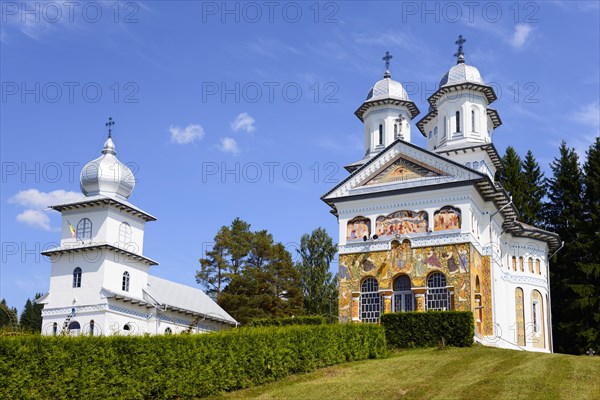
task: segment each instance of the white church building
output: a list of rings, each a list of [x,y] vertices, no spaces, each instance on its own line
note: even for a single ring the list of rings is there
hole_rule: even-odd
[[[429,112],[415,124],[426,141],[425,149],[411,142],[411,122],[420,112],[399,81],[393,80],[389,71],[390,54],[385,53],[386,70],[382,80],[376,82],[355,114],[364,125],[364,157],[345,167],[351,174],[322,197],[339,221],[339,317],[341,322],[378,322],[382,313],[410,311],[449,310],[471,311],[474,316],[476,340],[484,345],[543,352],[552,352],[549,257],[562,246],[558,235],[521,222],[510,196],[494,176],[503,164],[491,138],[501,123],[499,113],[490,106],[497,98],[493,88],[485,83],[476,67],[465,63],[463,49],[464,39],[460,36],[458,42],[457,63],[441,77],[438,89],[428,98]]]
[[[159,263],[144,255],[144,228],[146,223],[157,219],[127,201],[135,186],[134,175],[128,167],[117,159],[115,146],[111,137],[111,127],[114,122],[108,121],[109,134],[100,157],[86,164],[80,175],[81,199],[69,203],[49,206],[62,214],[60,246],[43,252],[51,260],[51,275],[48,293],[37,301],[43,305],[42,335],[72,334],[99,335],[127,335],[210,332],[237,326],[237,322],[201,290],[150,275],[148,270]]]

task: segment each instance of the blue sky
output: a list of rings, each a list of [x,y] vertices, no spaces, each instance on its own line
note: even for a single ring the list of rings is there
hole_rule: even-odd
[[[494,105],[504,122],[493,137],[499,153],[511,144],[523,155],[530,148],[546,172],[563,138],[582,155],[599,133],[600,57],[598,2],[319,2],[208,2],[194,1],[102,2],[1,2],[0,78],[1,82],[0,117],[2,171],[0,296],[21,309],[27,297],[48,289],[50,264],[36,253],[59,239],[59,213],[44,210],[49,202],[71,198],[79,191],[79,173],[84,164],[98,156],[106,136],[104,124],[110,115],[115,121],[114,138],[120,160],[131,164],[138,182],[130,201],[159,219],[146,225],[145,254],[161,263],[151,273],[193,286],[198,259],[220,226],[239,216],[257,229],[266,229],[293,251],[301,235],[321,225],[336,239],[338,224],[319,197],[347,175],[342,166],[362,158],[363,126],[353,114],[384,70],[382,57],[387,49],[392,53],[391,77],[402,82],[422,113],[412,123],[413,143],[426,144],[413,124],[427,112],[426,98],[434,92],[441,77],[454,64],[455,38],[463,33],[467,63],[477,66],[485,81],[493,85],[500,99]]]

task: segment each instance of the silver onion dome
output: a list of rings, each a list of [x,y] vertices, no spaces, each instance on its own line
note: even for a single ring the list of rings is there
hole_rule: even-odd
[[[406,91],[403,87],[400,82],[391,79],[391,76],[387,70],[384,76],[384,78],[376,83],[370,90],[365,100],[367,102],[388,99],[394,99],[406,101],[410,101],[410,100]]]
[[[439,87],[456,85],[466,83],[473,83],[481,85],[485,85],[485,83],[481,77],[479,70],[476,67],[468,65],[463,62],[459,62],[450,69],[442,78],[439,84]]]
[[[81,190],[85,196],[104,195],[104,196],[121,198],[126,200],[132,194],[135,184],[135,179],[131,170],[116,158],[116,148],[110,136],[105,143],[100,157],[86,164],[80,174],[80,186]]]

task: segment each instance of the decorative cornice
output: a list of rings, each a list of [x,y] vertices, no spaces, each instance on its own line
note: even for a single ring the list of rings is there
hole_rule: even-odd
[[[387,205],[370,206],[339,211],[340,218],[348,214],[355,216],[354,214],[359,214],[373,211],[382,213],[382,215],[398,209],[415,209],[412,211],[422,211],[423,207],[429,204],[440,203],[446,203],[451,204],[457,201],[467,200],[471,198],[471,196],[462,195],[460,196],[453,196],[435,199],[426,199],[417,201],[398,203]]]
[[[108,304],[104,303],[105,304],[101,304],[82,306],[77,306],[75,305],[71,307],[51,308],[44,308],[42,311],[42,316],[58,315],[62,314],[66,316],[67,315],[71,314],[73,307],[75,310],[77,316],[78,313],[93,312],[108,309]]]
[[[92,243],[85,244],[81,246],[64,248],[56,248],[41,252],[42,255],[51,257],[52,256],[60,256],[64,254],[76,253],[91,250],[107,250],[113,252],[113,253],[122,255],[151,266],[158,265],[158,262],[146,257],[115,246],[108,243],[102,243],[90,242]]]
[[[517,275],[509,273],[505,271],[501,271],[501,279],[508,282],[515,284],[527,284],[540,287],[547,289],[548,283],[546,279],[528,276],[526,275]]]
[[[403,235],[399,238],[393,238],[389,239],[363,242],[349,243],[338,246],[339,254],[345,254],[362,253],[380,251],[386,251],[391,249],[391,242],[395,240],[401,241],[407,239],[411,242],[411,248],[416,248],[454,244],[470,243],[477,247],[479,252],[480,246],[476,244],[474,238],[471,233],[449,233],[443,234],[427,233],[418,235],[426,235],[424,236],[417,236]]]

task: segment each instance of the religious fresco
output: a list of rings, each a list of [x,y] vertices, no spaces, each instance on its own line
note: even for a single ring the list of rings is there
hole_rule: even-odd
[[[365,183],[365,186],[376,184],[388,183],[412,179],[442,175],[416,163],[405,159],[397,159],[386,167],[374,177]]]
[[[362,216],[358,216],[349,221],[348,220],[346,231],[346,240],[348,241],[363,240],[363,237],[370,237],[371,225],[370,219]]]
[[[378,281],[381,293],[388,291],[391,296],[393,279],[400,274],[407,274],[411,280],[413,289],[425,289],[427,276],[431,273],[437,271],[442,272],[446,277],[448,286],[451,286],[453,309],[462,311],[471,310],[471,289],[470,270],[472,269],[471,248],[469,244],[457,244],[416,248],[411,248],[409,239],[402,242],[393,241],[391,250],[340,255],[339,263],[339,310],[341,322],[348,322],[352,320],[352,309],[357,307],[358,301],[352,301],[352,293],[356,298],[360,290],[360,283],[368,276],[374,276]]]
[[[392,213],[386,216],[381,216],[376,219],[376,234],[381,238],[392,237],[399,234],[423,233],[427,231],[428,221],[428,215],[426,211],[417,212],[413,211],[401,210]]]
[[[483,307],[481,311],[481,334],[486,336],[493,335],[492,307],[491,286],[490,256],[482,256],[473,246],[469,245],[471,250],[470,252],[471,278],[472,287],[475,288],[475,282],[479,277],[480,285],[479,289],[480,301],[479,305]],[[474,303],[475,297],[475,291],[472,292],[472,304],[477,305]],[[474,317],[477,317],[477,311],[474,307]]]
[[[515,291],[516,321],[516,339],[518,346],[525,346],[525,341],[524,308],[524,296],[522,288],[518,287]]]
[[[453,207],[449,206],[445,206],[438,210],[434,214],[434,231],[437,231],[453,229],[461,229],[461,213],[460,209]]]

